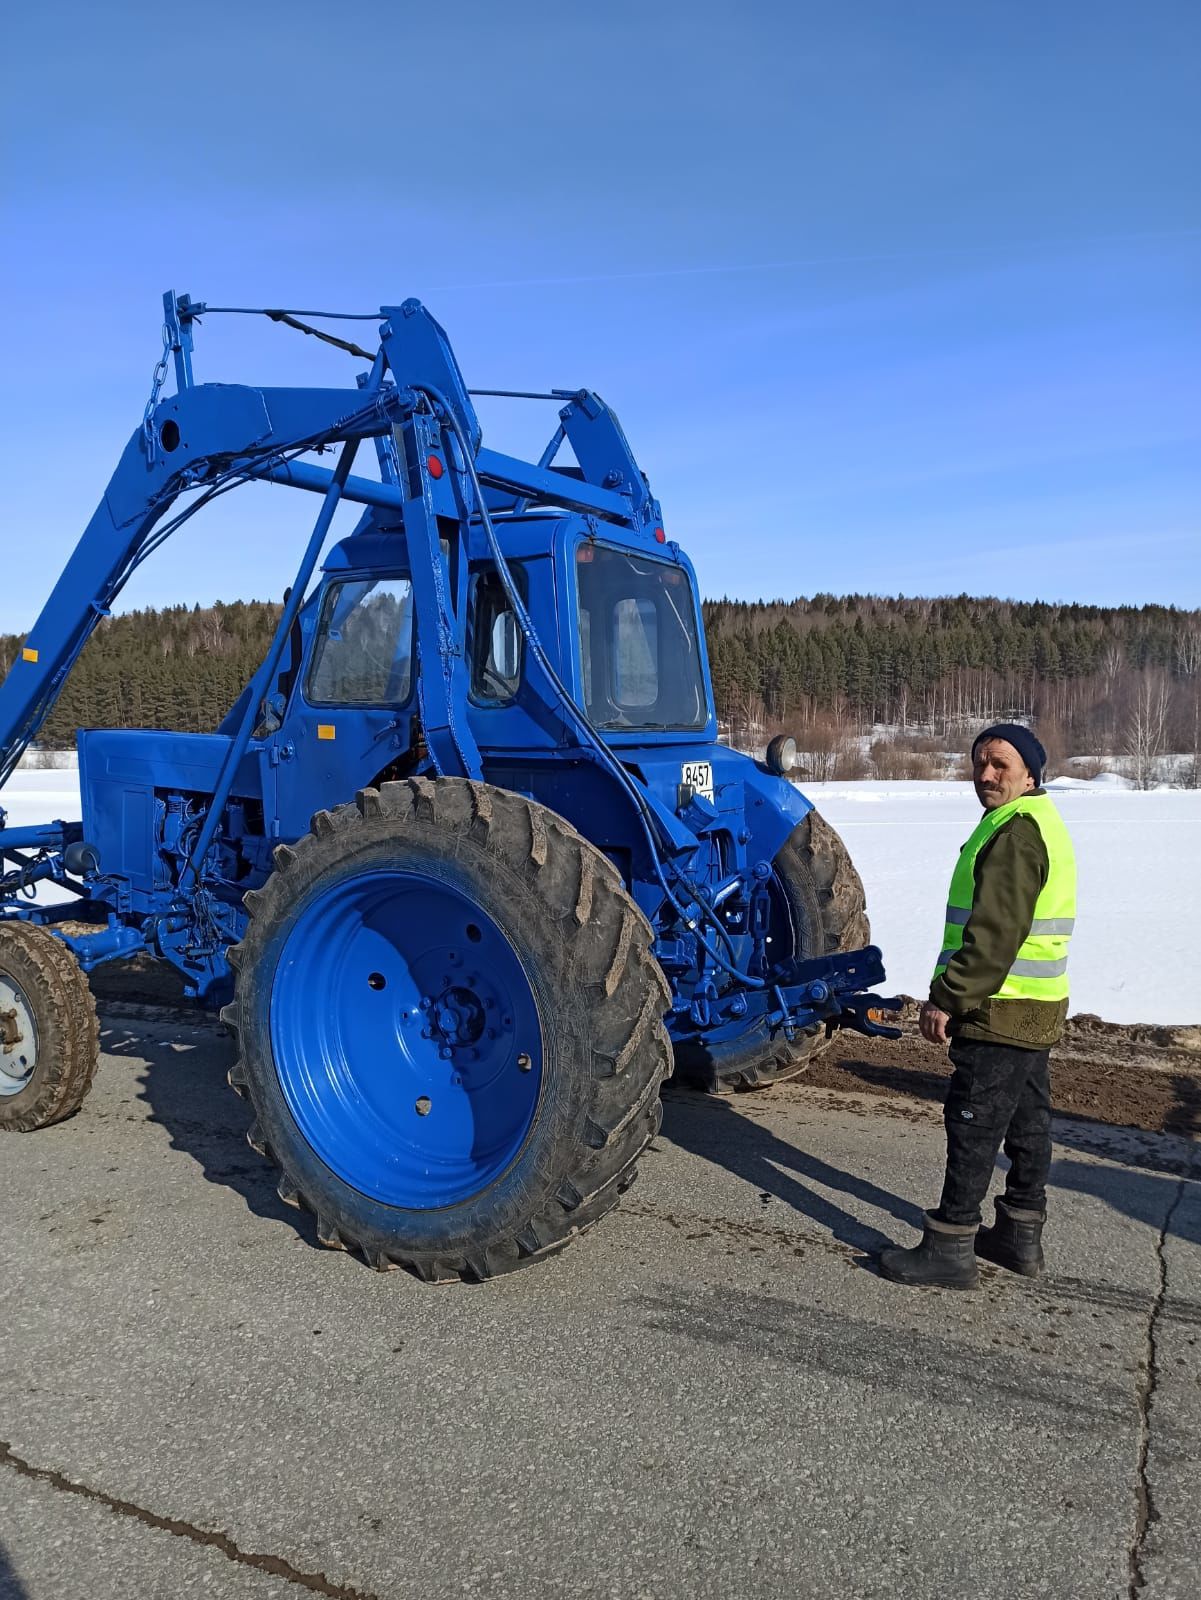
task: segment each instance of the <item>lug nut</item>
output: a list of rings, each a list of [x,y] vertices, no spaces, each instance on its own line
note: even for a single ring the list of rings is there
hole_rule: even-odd
[[[448,1045],[442,1045],[439,1050],[439,1057],[443,1060],[451,1060],[453,1053],[452,1048]]]

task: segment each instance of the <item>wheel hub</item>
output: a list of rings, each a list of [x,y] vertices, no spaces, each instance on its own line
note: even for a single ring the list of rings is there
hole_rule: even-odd
[[[457,984],[446,989],[432,1007],[436,1038],[452,1048],[475,1045],[483,1034],[486,1017],[485,1006],[472,990]]]
[[[37,1033],[30,1005],[20,986],[0,973],[0,1096],[12,1095],[24,1088],[31,1078],[37,1062]]]
[[[480,1192],[503,1173],[519,1151],[535,1117],[542,1085],[542,1028],[534,993],[514,945],[473,894],[416,870],[390,869],[346,877],[308,904],[288,933],[271,990],[271,1031],[276,1070],[289,1108],[314,1151],[343,1180],[374,1199],[413,1210],[448,1206]]]

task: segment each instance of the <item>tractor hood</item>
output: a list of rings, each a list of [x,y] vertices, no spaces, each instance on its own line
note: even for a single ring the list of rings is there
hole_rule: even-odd
[[[717,829],[737,835],[746,829],[748,853],[769,861],[813,806],[795,785],[744,754],[720,744],[698,743],[683,745],[622,748],[616,751],[625,766],[639,779],[658,805],[694,833],[707,833]]]

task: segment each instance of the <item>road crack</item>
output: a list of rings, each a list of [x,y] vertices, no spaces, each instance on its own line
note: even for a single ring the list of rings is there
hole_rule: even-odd
[[[1157,1288],[1148,1316],[1144,1336],[1144,1347],[1136,1393],[1139,1421],[1135,1492],[1135,1524],[1128,1552],[1128,1600],[1134,1600],[1147,1581],[1143,1566],[1144,1546],[1150,1527],[1160,1519],[1148,1470],[1152,1425],[1160,1374],[1158,1340],[1159,1325],[1167,1296],[1167,1277],[1166,1240],[1177,1210],[1184,1198],[1190,1176],[1186,1174],[1178,1180],[1176,1192],[1166,1211],[1156,1242]]]
[[[14,1452],[8,1442],[0,1440],[0,1467],[6,1467],[29,1479],[47,1484],[55,1490],[76,1496],[100,1505],[117,1515],[218,1551],[234,1563],[280,1578],[330,1600],[379,1600],[367,1591],[332,1582],[320,1574],[301,1571],[281,1557],[243,1550],[225,1534],[201,1528],[182,1520],[166,1517],[88,1486],[74,1482],[56,1470],[36,1467]]]

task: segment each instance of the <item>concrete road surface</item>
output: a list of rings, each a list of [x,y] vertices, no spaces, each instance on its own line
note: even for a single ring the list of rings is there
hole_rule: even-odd
[[[937,1108],[800,1087],[734,1101],[670,1098],[663,1132],[620,1210],[553,1262],[488,1285],[433,1289],[316,1247],[311,1225],[277,1202],[270,1172],[245,1144],[246,1109],[224,1086],[231,1042],[213,1027],[109,1015],[97,1087],[79,1115],[55,1130],[0,1139],[0,1595],[6,1600],[173,1600],[179,1596],[439,1600],[443,1597],[887,1597],[1194,1600],[1201,1587],[1201,1192],[1192,1143],[1076,1122],[1058,1123],[1049,1275],[1033,1285],[991,1268],[982,1293],[910,1292],[876,1278],[863,1256],[887,1239],[913,1239],[921,1205],[935,1198],[942,1153]]]

